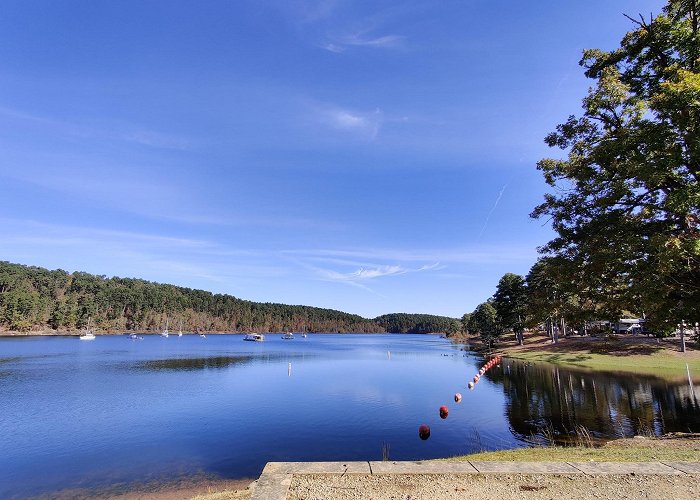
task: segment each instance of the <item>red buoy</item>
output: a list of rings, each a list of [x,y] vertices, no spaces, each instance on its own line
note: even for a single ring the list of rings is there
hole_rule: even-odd
[[[439,409],[439,414],[442,419],[446,419],[448,415],[449,411],[447,406],[441,406]]]
[[[428,425],[424,424],[423,424],[419,427],[419,431],[418,431],[420,439],[425,440],[427,440],[430,436],[430,429]]]

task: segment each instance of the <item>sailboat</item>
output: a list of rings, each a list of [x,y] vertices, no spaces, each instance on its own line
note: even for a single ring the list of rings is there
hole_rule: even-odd
[[[81,340],[93,340],[96,338],[91,328],[90,327],[91,321],[91,317],[89,317],[87,326],[86,331],[78,338]]]
[[[169,337],[168,327],[169,325],[169,321],[167,317],[166,320],[166,326],[164,330],[160,334],[161,336],[166,338]]]
[[[182,319],[180,322],[180,326],[178,334],[178,337],[182,337],[183,336],[182,327]]]

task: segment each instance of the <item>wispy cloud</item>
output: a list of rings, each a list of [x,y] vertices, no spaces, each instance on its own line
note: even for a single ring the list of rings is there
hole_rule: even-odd
[[[30,123],[55,134],[74,137],[125,142],[160,149],[183,150],[191,150],[195,144],[191,140],[149,129],[139,124],[127,123],[116,121],[106,121],[102,119],[88,123],[77,122],[59,119],[46,115],[40,115],[8,107],[0,106],[0,115],[8,119]]]
[[[410,268],[399,265],[383,265],[363,266],[348,272],[343,272],[317,267],[313,267],[317,274],[323,279],[340,282],[359,282],[372,280],[389,276],[396,276],[411,273],[442,269],[442,267],[438,262],[433,264],[425,265],[415,268]]]
[[[415,268],[409,268],[399,265],[378,265],[369,267],[361,267],[352,271],[346,272],[342,272],[310,265],[305,266],[314,271],[319,280],[341,283],[356,287],[384,297],[366,284],[367,282],[387,277],[404,275],[410,273],[414,273],[440,269],[442,268],[439,263],[436,263]]]
[[[286,250],[281,253],[291,257],[316,261],[324,259],[348,259],[367,261],[378,261],[403,263],[440,262],[444,264],[472,264],[477,265],[510,262],[515,263],[532,260],[538,255],[533,245],[504,243],[497,245],[473,245],[455,248],[425,249],[421,250],[389,248],[321,249],[306,250],[302,249]]]
[[[314,106],[319,122],[336,130],[344,131],[364,137],[374,141],[378,135],[383,122],[383,112],[378,108],[373,111],[357,111],[343,108],[333,105],[324,105],[316,104]]]
[[[382,48],[387,49],[397,48],[402,46],[406,38],[405,36],[397,35],[387,35],[375,37],[369,37],[359,33],[348,35],[348,36],[332,38],[322,45],[323,48],[334,53],[341,53],[345,51],[350,47]]]

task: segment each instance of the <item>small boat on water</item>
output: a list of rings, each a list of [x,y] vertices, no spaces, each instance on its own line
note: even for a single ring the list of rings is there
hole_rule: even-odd
[[[80,340],[95,340],[95,336],[90,326],[91,324],[91,317],[89,317],[88,322],[88,324],[85,332],[81,335],[79,337]]]
[[[206,335],[204,333],[200,333],[199,336],[202,338],[206,338]]]
[[[252,333],[250,334],[246,334],[243,339],[243,340],[248,341],[252,341],[261,342],[265,340],[265,338],[263,334]]]
[[[169,333],[168,329],[169,323],[168,319],[166,317],[166,326],[164,330],[160,333],[161,336],[167,338],[169,337]]]
[[[281,336],[281,338],[284,340],[293,340],[294,338],[294,337],[293,333],[289,332],[288,332]]]
[[[143,337],[139,335],[135,334],[137,333],[133,333],[129,335],[129,339],[134,340],[143,340]]]

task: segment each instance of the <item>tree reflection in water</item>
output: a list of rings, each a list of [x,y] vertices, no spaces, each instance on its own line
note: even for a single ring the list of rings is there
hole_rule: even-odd
[[[583,427],[594,441],[638,435],[659,435],[671,432],[700,432],[700,407],[697,384],[693,394],[687,382],[669,382],[655,377],[569,370],[546,364],[533,364],[511,360],[503,360],[503,370],[494,370],[488,373],[488,379],[502,383],[506,399],[506,414],[512,431],[519,440],[541,444],[553,441],[557,444],[570,444],[577,441]]]
[[[251,362],[255,358],[252,356],[217,356],[215,357],[191,358],[177,358],[143,361],[138,363],[137,367],[149,370],[186,370],[220,369],[235,365]]]

